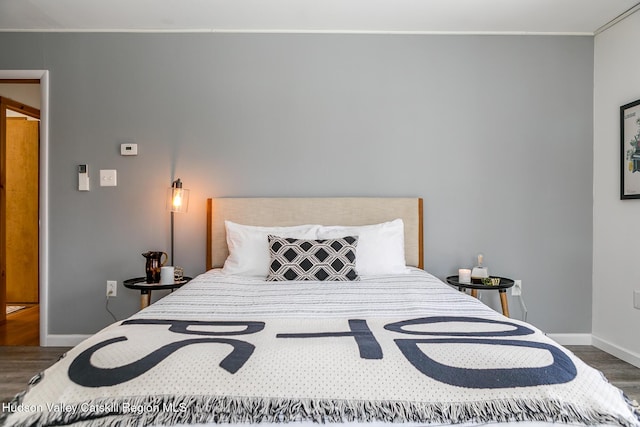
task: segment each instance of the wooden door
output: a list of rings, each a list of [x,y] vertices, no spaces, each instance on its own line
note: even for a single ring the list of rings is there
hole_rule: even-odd
[[[7,203],[6,210],[6,295],[7,303],[38,303],[38,273],[39,269],[38,238],[38,196],[39,166],[39,120],[29,120],[25,117],[7,117],[6,122],[6,190]]]
[[[12,168],[13,171],[21,169],[28,182],[20,182],[16,184],[15,173],[8,170],[14,161],[7,158],[10,153],[7,126],[10,121],[7,117],[7,110],[19,112],[29,117],[40,119],[40,114],[39,110],[4,97],[0,97],[0,323],[4,323],[6,319],[4,307],[7,302],[7,283],[16,280],[26,283],[34,282],[26,287],[31,289],[31,296],[12,296],[12,298],[33,299],[33,289],[35,285],[35,297],[37,302],[38,276],[38,247],[39,243],[38,226],[38,218],[39,169],[38,165],[39,139],[39,131],[35,150],[36,156],[35,164],[31,155],[31,166],[21,163],[24,167],[18,168]],[[24,207],[28,210],[32,210],[35,205],[35,223],[33,213],[24,213],[28,225],[28,231],[12,229],[21,221],[10,218],[16,216],[13,210]],[[34,198],[29,198],[18,203],[11,198],[21,193],[16,188],[24,190],[31,189]],[[20,246],[27,247],[26,251],[19,256]],[[13,266],[14,261],[10,257],[18,260],[17,268]],[[30,263],[27,271],[24,266],[26,262]],[[35,180],[35,190],[33,190],[33,180]],[[26,129],[34,125],[25,125]],[[33,133],[33,129],[25,133]],[[14,257],[14,248],[17,252]]]

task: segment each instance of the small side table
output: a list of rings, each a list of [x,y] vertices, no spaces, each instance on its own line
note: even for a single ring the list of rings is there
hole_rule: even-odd
[[[150,304],[152,290],[164,290],[169,289],[172,291],[177,288],[179,288],[190,281],[193,278],[185,276],[182,281],[167,284],[153,283],[146,283],[146,277],[138,277],[125,280],[122,284],[127,288],[136,290],[140,290],[141,296],[141,309],[147,308]]]
[[[500,296],[502,311],[505,316],[510,317],[509,312],[506,290],[514,285],[514,280],[508,278],[496,276],[490,276],[492,277],[500,277],[500,284],[495,286],[473,283],[460,283],[458,275],[446,277],[447,283],[457,287],[459,291],[464,291],[466,289],[471,289],[471,295],[477,298],[478,294],[478,290],[498,290]]]

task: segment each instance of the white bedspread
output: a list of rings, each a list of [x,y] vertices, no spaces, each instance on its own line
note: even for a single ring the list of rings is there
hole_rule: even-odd
[[[365,277],[355,282],[271,282],[250,278],[225,275],[217,268],[199,276],[188,284],[133,316],[133,318],[154,318],[196,320],[245,319],[252,316],[286,318],[342,318],[349,316],[395,317],[456,315],[462,313],[469,316],[482,316],[499,319],[500,315],[475,299],[452,288],[425,271],[413,268],[410,274]]]
[[[154,425],[212,423],[246,424],[253,423],[402,423],[408,426],[435,424],[538,422],[640,426],[638,415],[616,387],[531,325],[502,316],[475,299],[449,287],[431,275],[416,269],[411,274],[372,277],[356,282],[267,282],[227,276],[216,270],[201,275],[182,288],[126,320],[109,326],[73,349],[66,356],[34,381],[29,391],[12,402],[14,412],[4,421],[10,426],[80,424],[93,425]]]

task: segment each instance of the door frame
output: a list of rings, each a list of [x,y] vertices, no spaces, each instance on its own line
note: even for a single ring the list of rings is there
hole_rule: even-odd
[[[48,292],[49,288],[49,70],[0,70],[0,79],[32,80],[36,79],[40,81],[40,96],[41,100],[40,111],[40,137],[39,160],[39,287],[39,314],[40,324],[39,328],[40,346],[56,345],[49,342],[49,330],[48,326],[49,308]]]

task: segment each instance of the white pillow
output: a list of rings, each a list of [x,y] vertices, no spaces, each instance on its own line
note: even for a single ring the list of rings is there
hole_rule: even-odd
[[[406,265],[404,247],[404,224],[401,218],[392,221],[373,225],[359,226],[321,226],[318,232],[318,239],[332,239],[347,236],[358,236],[358,242],[356,248],[356,269],[359,275],[402,274],[410,272]]]
[[[269,227],[242,225],[229,221],[225,221],[226,237],[229,255],[225,261],[222,272],[228,274],[266,278],[269,272],[270,257],[268,241],[268,235],[275,235],[286,238],[307,239],[316,239],[319,225],[305,225],[286,227]]]

